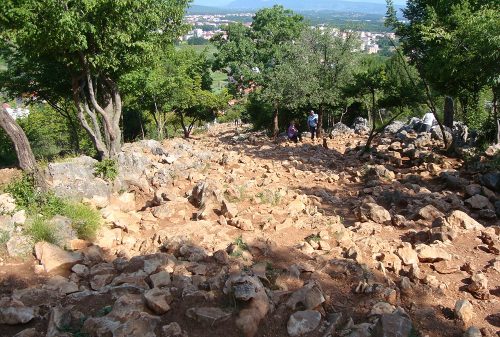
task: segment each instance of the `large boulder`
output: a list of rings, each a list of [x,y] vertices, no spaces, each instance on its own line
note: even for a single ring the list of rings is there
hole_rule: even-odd
[[[384,132],[387,133],[392,134],[396,134],[403,130],[405,130],[407,126],[404,122],[400,121],[393,121],[392,123],[385,127]]]
[[[13,299],[6,298],[2,298],[0,301],[0,325],[4,324],[11,325],[24,324],[30,321],[35,317],[35,313],[33,307],[27,307],[20,301]]]
[[[334,125],[330,134],[331,137],[345,136],[354,134],[354,130],[350,128],[344,124],[339,122]]]
[[[380,224],[390,224],[392,219],[390,213],[383,207],[377,204],[373,203],[363,203],[359,208],[359,217],[361,221],[368,221],[370,220]]]
[[[361,135],[365,135],[369,133],[370,132],[370,128],[368,125],[368,120],[362,117],[356,117],[354,120],[352,127],[352,128],[356,134]]]
[[[481,183],[488,188],[495,191],[500,192],[500,172],[490,172],[481,176]]]
[[[82,261],[82,255],[78,253],[69,252],[64,250],[57,246],[47,242],[38,242],[35,246],[35,254],[37,258],[41,263],[47,273],[67,272],[76,264]]]
[[[47,170],[47,175],[54,191],[56,195],[66,198],[77,199],[87,198],[91,199],[93,196],[108,197],[111,191],[111,187],[104,180],[99,178],[94,175],[96,165],[99,161],[87,156],[81,156],[64,162],[54,163],[49,163]]]
[[[291,315],[287,324],[287,331],[290,336],[301,336],[309,333],[315,330],[319,325],[321,321],[321,315],[318,311],[310,310],[304,311],[299,311]]]
[[[433,139],[437,140],[442,141],[444,140],[443,135],[439,126],[440,125],[435,125],[437,126],[432,127],[431,131],[431,135]],[[446,138],[448,142],[449,145],[453,139],[452,132],[452,130],[444,126],[443,126],[445,133]]]

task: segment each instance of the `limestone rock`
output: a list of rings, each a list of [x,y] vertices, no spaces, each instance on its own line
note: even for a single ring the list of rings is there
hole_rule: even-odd
[[[391,216],[389,212],[384,208],[374,203],[365,203],[360,206],[359,211],[359,216],[361,221],[367,221],[371,220],[377,223],[382,224],[391,224]]]
[[[25,257],[31,254],[33,250],[34,241],[31,237],[17,233],[13,233],[9,239],[6,244],[8,254],[12,257]]]
[[[287,331],[290,336],[301,336],[311,332],[315,330],[319,325],[321,321],[321,315],[318,311],[310,310],[304,311],[299,311],[291,315],[287,324]]]
[[[231,317],[231,312],[228,312],[216,307],[194,307],[187,310],[186,313],[187,316],[201,323],[204,323],[210,326],[217,324],[221,322],[225,321]]]
[[[66,271],[83,260],[81,254],[77,253],[68,252],[52,244],[45,242],[38,242],[35,246],[35,254],[37,258],[41,263],[47,273],[56,272],[54,273]]]
[[[162,333],[161,337],[188,337],[188,334],[184,331],[182,329],[178,323],[177,322],[173,322],[169,324],[162,327]]]
[[[463,336],[464,337],[481,337],[483,336],[481,332],[477,327],[473,326],[470,326],[465,332]]]
[[[474,209],[489,209],[493,210],[494,208],[490,201],[484,196],[477,194],[466,200],[465,201],[466,205],[467,204]]]
[[[6,193],[2,194],[0,194],[0,215],[13,213],[16,208],[15,200],[10,194]]]
[[[417,250],[419,260],[423,262],[431,262],[442,261],[442,260],[446,261],[451,260],[451,255],[443,249],[439,247],[433,246],[429,246],[424,244],[420,244],[416,246],[416,252]]]
[[[410,337],[412,329],[412,323],[410,319],[397,313],[395,314],[383,314],[380,318],[375,326],[373,334],[374,337]]]
[[[411,244],[407,243],[403,243],[403,246],[399,248],[396,252],[396,253],[401,259],[404,265],[413,265],[417,263],[418,263],[418,255],[416,251],[411,247]]]
[[[144,293],[144,297],[147,305],[152,311],[159,315],[163,314],[170,310],[170,304],[173,299],[171,294],[169,290],[165,290],[157,288],[154,288],[149,290]]]
[[[469,230],[476,229],[480,229],[478,230],[484,229],[484,226],[482,225],[472,218],[467,214],[461,211],[457,210],[455,210],[446,218],[447,222],[453,227],[461,228]]]
[[[159,288],[170,285],[171,281],[170,275],[171,274],[166,271],[161,271],[157,273],[150,275],[150,278],[154,288]]]
[[[432,205],[427,205],[419,210],[418,215],[423,218],[423,219],[432,221],[437,218],[444,216],[444,214],[435,207]]]
[[[222,210],[221,208],[222,213],[227,219],[231,219],[235,218],[238,214],[238,211],[237,206],[224,200],[223,199],[222,206]]]
[[[473,316],[474,318],[474,313],[472,304],[467,300],[457,300],[454,308],[455,316],[466,324],[472,321]]]
[[[22,302],[17,300],[4,297],[0,299],[0,324],[14,325],[19,324],[24,324],[30,321],[35,317],[35,313],[34,308],[26,307]]]

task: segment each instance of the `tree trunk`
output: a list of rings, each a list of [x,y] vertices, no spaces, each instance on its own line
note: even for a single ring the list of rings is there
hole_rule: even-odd
[[[6,133],[14,145],[20,168],[26,173],[34,176],[37,186],[45,190],[46,188],[46,183],[42,173],[39,170],[29,142],[23,130],[15,120],[14,118],[9,115],[4,106],[0,111],[0,126]]]
[[[322,104],[320,104],[318,114],[317,134],[317,136],[318,139],[322,138],[323,121],[324,109],[324,105]]]
[[[453,129],[454,113],[454,105],[453,98],[449,96],[445,96],[444,111],[444,125],[449,128]]]
[[[500,144],[500,117],[498,113],[498,93],[500,90],[498,90],[498,87],[494,87],[493,90],[493,111],[494,121],[496,122],[497,128],[497,144]]]
[[[273,138],[276,138],[278,136],[279,132],[279,123],[278,119],[279,115],[278,105],[277,103],[273,116],[273,125],[272,134]]]

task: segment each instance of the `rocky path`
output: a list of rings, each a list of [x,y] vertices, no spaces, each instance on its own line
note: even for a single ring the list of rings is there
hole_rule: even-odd
[[[53,186],[60,195],[85,197],[84,201],[98,207],[106,222],[95,241],[69,240],[67,252],[47,243],[37,243],[34,261],[5,259],[0,268],[0,336],[281,336],[420,337],[500,336],[500,233],[499,174],[491,170],[464,171],[462,163],[431,150],[435,143],[429,136],[399,131],[383,135],[370,154],[360,155],[359,146],[367,137],[352,130],[340,130],[324,144],[305,139],[304,143],[272,142],[262,134],[235,130],[222,124],[193,140],[172,140],[161,144],[150,140],[126,145],[119,157],[120,175],[113,187],[91,175],[91,158],[48,166]]]

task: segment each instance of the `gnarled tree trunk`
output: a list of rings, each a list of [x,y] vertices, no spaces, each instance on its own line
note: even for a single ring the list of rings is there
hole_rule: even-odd
[[[449,96],[446,96],[445,99],[444,108],[443,113],[444,111],[444,125],[449,128],[453,129],[454,113],[454,105],[453,98]]]
[[[20,167],[25,173],[34,175],[37,186],[43,189],[46,189],[46,183],[42,173],[39,170],[29,142],[26,135],[22,129],[12,116],[11,117],[4,106],[0,110],[0,126],[6,133],[14,145]]]

